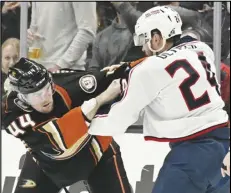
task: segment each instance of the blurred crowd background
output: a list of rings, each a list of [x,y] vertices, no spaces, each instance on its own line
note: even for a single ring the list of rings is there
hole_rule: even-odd
[[[221,47],[221,74],[222,96],[226,104],[226,111],[230,112],[230,47],[230,2],[222,2],[222,21],[220,26],[213,26],[213,2],[156,2],[151,2],[28,2],[28,37],[27,42],[28,48],[28,56],[32,59],[36,60],[46,66],[48,70],[55,71],[60,68],[67,68],[93,70],[99,70],[106,66],[132,61],[145,57],[140,47],[134,47],[133,40],[134,24],[141,13],[155,6],[162,5],[170,6],[178,12],[182,18],[184,35],[191,35],[196,38],[207,43],[213,49],[213,31],[214,27],[221,29],[222,36]],[[2,18],[1,29],[2,61],[1,62],[2,69],[1,73],[2,81],[2,108],[4,108],[4,98],[7,92],[7,85],[6,74],[10,66],[13,66],[20,56],[20,6],[20,2],[1,1],[1,14]]]

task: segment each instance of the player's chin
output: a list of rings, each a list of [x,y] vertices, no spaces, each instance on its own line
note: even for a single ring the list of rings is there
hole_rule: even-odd
[[[146,54],[146,56],[153,56],[154,55],[152,51],[149,50]]]
[[[52,101],[51,103],[47,104],[47,105],[42,107],[41,112],[44,113],[49,113],[53,110],[54,106]]]

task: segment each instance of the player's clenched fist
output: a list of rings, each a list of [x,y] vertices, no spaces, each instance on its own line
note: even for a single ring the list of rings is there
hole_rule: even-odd
[[[99,95],[95,98],[85,102],[81,107],[84,114],[88,119],[88,120],[92,120],[96,113],[99,108],[103,105],[113,100],[121,93],[120,80],[118,79],[113,81],[112,82],[104,92]]]

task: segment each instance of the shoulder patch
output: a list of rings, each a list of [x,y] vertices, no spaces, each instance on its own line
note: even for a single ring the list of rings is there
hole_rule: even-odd
[[[81,89],[87,93],[92,93],[96,90],[97,86],[97,82],[95,76],[91,75],[84,75],[86,76],[82,76],[79,81],[79,86],[80,84]]]

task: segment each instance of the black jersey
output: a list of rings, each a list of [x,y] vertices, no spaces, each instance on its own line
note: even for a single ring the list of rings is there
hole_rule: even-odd
[[[58,73],[52,74],[55,91],[53,95],[54,103],[54,108],[50,113],[46,114],[38,112],[19,99],[16,92],[11,92],[7,98],[6,105],[6,111],[3,117],[3,121],[2,125],[7,132],[22,140],[27,148],[43,169],[49,173],[58,173],[60,168],[61,173],[70,171],[70,167],[74,167],[76,156],[80,151],[91,140],[92,136],[88,134],[88,127],[85,121],[86,121],[80,107],[83,102],[97,96],[108,87],[112,79],[107,77],[105,72],[91,73],[83,71],[62,70]],[[95,137],[94,141],[97,145],[98,151],[102,153],[107,149],[112,140],[112,137]]]

